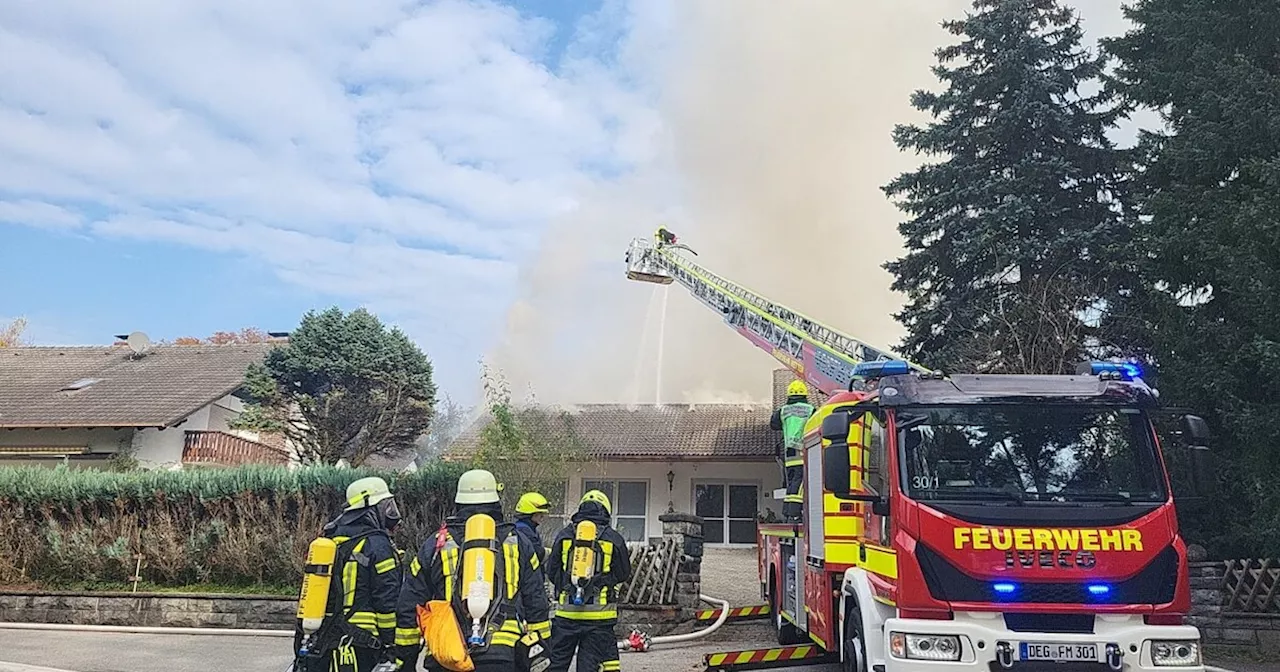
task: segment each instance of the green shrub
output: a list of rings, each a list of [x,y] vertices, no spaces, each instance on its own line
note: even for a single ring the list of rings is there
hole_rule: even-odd
[[[344,504],[346,486],[357,477],[379,475],[387,479],[396,495],[404,517],[395,541],[410,553],[435,529],[449,509],[460,466],[435,461],[410,474],[318,466],[292,470],[273,467],[130,472],[0,467],[0,584],[56,588],[94,584],[123,585],[134,572],[138,554],[143,557],[142,577],[146,584],[163,587],[210,583],[229,588],[259,586],[275,588],[298,585],[307,545]]]

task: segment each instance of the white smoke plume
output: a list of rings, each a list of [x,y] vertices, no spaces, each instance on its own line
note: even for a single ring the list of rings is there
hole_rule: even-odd
[[[663,222],[700,254],[699,263],[776,301],[881,347],[895,347],[902,332],[891,316],[902,304],[881,264],[902,254],[897,224],[903,217],[879,189],[898,174],[917,166],[922,158],[898,152],[890,137],[894,124],[922,119],[908,103],[913,90],[939,87],[930,71],[936,48],[950,41],[939,22],[962,16],[968,3],[956,0],[701,0],[674,3],[662,56],[646,59],[659,93],[660,129],[654,133],[654,158],[635,174],[586,187],[574,212],[552,226],[540,257],[525,271],[523,287],[493,361],[519,390],[531,385],[542,402],[736,403],[769,400],[770,370],[779,365],[723,324],[722,319],[675,284],[666,290],[625,280],[623,256],[630,238],[650,235]],[[659,312],[663,292],[668,292],[661,366],[658,370]]]

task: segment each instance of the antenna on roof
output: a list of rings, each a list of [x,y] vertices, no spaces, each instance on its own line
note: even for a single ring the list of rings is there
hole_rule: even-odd
[[[141,331],[133,331],[126,338],[126,344],[136,357],[140,357],[146,353],[150,348],[152,343],[149,337]]]

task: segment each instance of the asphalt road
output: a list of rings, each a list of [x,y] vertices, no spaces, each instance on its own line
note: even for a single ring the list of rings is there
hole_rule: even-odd
[[[285,638],[167,635],[0,630],[0,660],[80,672],[207,672],[211,669],[226,669],[241,672],[281,672],[289,665],[291,640]],[[757,647],[773,640],[754,639],[754,629],[735,636],[736,627],[711,641],[661,647],[646,653],[622,654],[622,669],[627,672],[694,672],[702,669],[703,655],[708,652]],[[784,668],[778,672],[835,672],[835,666]]]
[[[286,638],[167,635],[0,630],[0,660],[77,672],[206,672],[211,669],[225,669],[240,672],[282,672],[290,663],[290,640]],[[703,669],[702,661],[704,653],[766,646],[771,643],[765,624],[753,623],[726,627],[708,640],[656,648],[651,652],[622,654],[622,669],[626,672],[695,672]],[[1217,662],[1218,666],[1237,672],[1280,672],[1280,667],[1272,664]],[[838,666],[780,668],[779,672],[837,672]]]
[[[0,629],[0,660],[44,666],[79,672],[206,672],[212,669],[238,670],[245,672],[282,672],[291,662],[289,649],[292,643],[289,638],[202,636],[11,630]]]

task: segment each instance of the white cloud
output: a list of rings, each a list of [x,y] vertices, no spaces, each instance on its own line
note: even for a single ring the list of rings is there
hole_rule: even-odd
[[[318,0],[101,0],[92,3],[26,0],[0,7],[0,11],[0,223],[76,229],[93,236],[165,241],[260,259],[289,282],[355,299],[404,326],[427,347],[446,386],[467,383],[516,290],[516,268],[534,249],[546,222],[575,208],[575,194],[600,171],[615,172],[645,158],[659,122],[622,57],[610,52],[608,64],[594,58],[627,29],[628,8],[610,1],[598,20],[582,22],[581,39],[557,72],[541,62],[557,26],[489,1]]]

